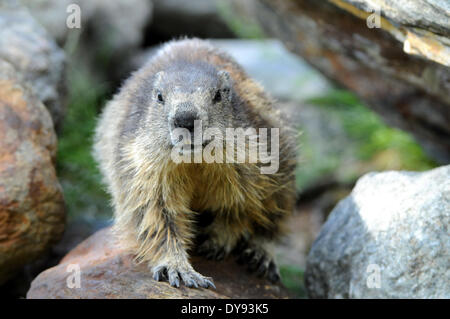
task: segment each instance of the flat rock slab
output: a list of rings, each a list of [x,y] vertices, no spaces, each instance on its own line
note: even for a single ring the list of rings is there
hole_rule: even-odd
[[[231,259],[220,262],[208,261],[198,257],[193,258],[192,262],[195,269],[204,275],[213,277],[217,289],[194,289],[185,287],[177,288],[171,287],[168,283],[154,281],[150,272],[145,264],[135,265],[132,255],[119,246],[108,227],[99,231],[84,241],[68,254],[58,265],[43,272],[32,282],[31,287],[27,294],[27,299],[46,298],[140,298],[150,298],[165,299],[182,298],[186,299],[197,298],[289,298],[287,290],[279,285],[274,285],[247,272],[243,266],[238,265]],[[74,287],[77,268],[80,275],[79,288]]]

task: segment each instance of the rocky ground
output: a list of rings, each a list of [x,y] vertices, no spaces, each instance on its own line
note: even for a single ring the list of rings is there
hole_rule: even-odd
[[[194,258],[192,262],[195,269],[204,275],[214,278],[216,289],[192,289],[184,287],[178,288],[171,287],[167,282],[158,282],[152,279],[152,275],[145,263],[137,266],[130,255],[120,247],[111,234],[110,229],[107,228],[98,232],[79,245],[67,255],[58,265],[43,272],[34,280],[27,294],[27,298],[128,298],[136,299],[147,298],[250,298],[287,298],[291,295],[285,288],[270,283],[246,272],[243,266],[238,266],[234,260],[229,259],[222,262],[208,261],[201,258]],[[81,278],[79,287],[68,285],[68,274],[76,274],[69,265],[75,265],[79,266]]]

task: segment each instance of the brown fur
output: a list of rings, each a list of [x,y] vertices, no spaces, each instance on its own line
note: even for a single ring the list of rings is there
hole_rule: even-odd
[[[101,115],[96,133],[94,152],[112,197],[112,203],[115,209],[115,229],[123,244],[135,251],[138,260],[148,262],[153,268],[155,278],[159,279],[158,271],[163,268],[171,284],[178,286],[176,272],[188,286],[210,286],[207,279],[194,271],[188,261],[188,251],[192,246],[195,235],[202,232],[210,237],[206,245],[211,249],[222,248],[225,255],[231,252],[241,240],[245,239],[249,247],[257,247],[266,252],[265,242],[269,242],[283,234],[282,223],[292,211],[295,197],[294,172],[296,163],[295,132],[286,124],[278,110],[273,107],[274,103],[257,83],[250,79],[234,60],[204,41],[192,39],[171,42],[165,45],[150,62],[132,76],[108,105]],[[233,91],[238,99],[238,115],[231,120],[224,114],[223,123],[224,127],[249,127],[280,128],[280,170],[274,175],[261,175],[258,163],[228,164],[176,164],[170,160],[170,150],[167,146],[167,122],[163,116],[155,111],[144,111],[134,106],[147,98],[141,96],[142,86],[158,72],[179,59],[186,61],[204,61],[216,69],[228,71],[233,82]],[[201,229],[195,224],[196,216],[206,211],[213,212],[214,219],[211,225]],[[267,267],[272,259],[268,253],[265,262]]]

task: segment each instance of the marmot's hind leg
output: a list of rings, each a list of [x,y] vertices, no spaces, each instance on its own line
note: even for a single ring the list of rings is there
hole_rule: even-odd
[[[280,280],[280,273],[273,256],[273,245],[264,238],[255,237],[257,238],[243,239],[238,243],[233,253],[237,255],[237,263],[247,265],[248,270],[255,273],[259,277],[264,277],[275,283]]]
[[[238,227],[236,223],[234,223],[230,216],[214,216],[212,222],[208,225],[202,225],[198,231],[199,235],[197,239],[196,254],[204,256],[208,259],[213,260],[222,260],[230,254],[236,246],[245,230],[245,227]]]
[[[260,277],[266,278],[273,282],[278,282],[280,278],[280,274],[272,253],[273,248],[271,242],[265,238],[258,235],[251,237],[248,231],[248,226],[244,223],[239,223],[228,216],[221,217],[217,216],[207,225],[199,229],[199,234],[195,251],[198,255],[202,255],[211,260],[221,260],[231,254],[237,257],[238,263],[247,265],[247,269]]]

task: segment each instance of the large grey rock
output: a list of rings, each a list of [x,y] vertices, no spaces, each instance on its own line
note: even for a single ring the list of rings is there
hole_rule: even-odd
[[[68,52],[77,56],[76,61],[81,60],[93,74],[98,82],[120,82],[131,71],[125,67],[130,56],[140,49],[144,39],[145,30],[152,21],[152,1],[147,0],[40,0],[21,0],[30,10],[34,17],[56,38],[57,42],[66,47]],[[80,28],[67,28],[66,21],[74,11],[67,10],[71,4],[78,5],[80,12]]]
[[[356,7],[366,11],[375,9],[377,7],[383,10],[382,14],[395,22],[405,26],[415,26],[422,29],[427,29],[437,34],[448,35],[450,32],[450,2],[447,0],[421,0],[417,1],[405,0],[374,0],[370,1],[366,0],[345,0]]]
[[[62,119],[65,112],[65,105],[64,101],[65,93],[64,79],[65,63],[65,56],[63,50],[59,48],[55,42],[41,25],[29,14],[28,10],[21,6],[17,1],[5,0],[0,3],[0,58],[12,64],[18,72],[23,80],[29,85],[37,96],[44,104],[51,114],[56,127],[58,127]]]
[[[35,18],[61,43],[65,42],[70,34],[77,31],[77,28],[71,29],[66,26],[66,21],[70,12],[66,12],[70,4],[77,4],[80,8],[81,30],[91,33],[92,40],[98,44],[106,40],[111,48],[123,52],[134,48],[140,44],[142,40],[144,28],[150,23],[152,11],[152,2],[148,0],[60,0],[21,0],[30,10]]]
[[[330,215],[313,245],[308,257],[305,281],[309,296],[313,298],[450,298],[450,166],[445,166],[421,173],[393,171],[381,173],[371,173],[364,176],[358,181],[351,195],[340,202]]]

